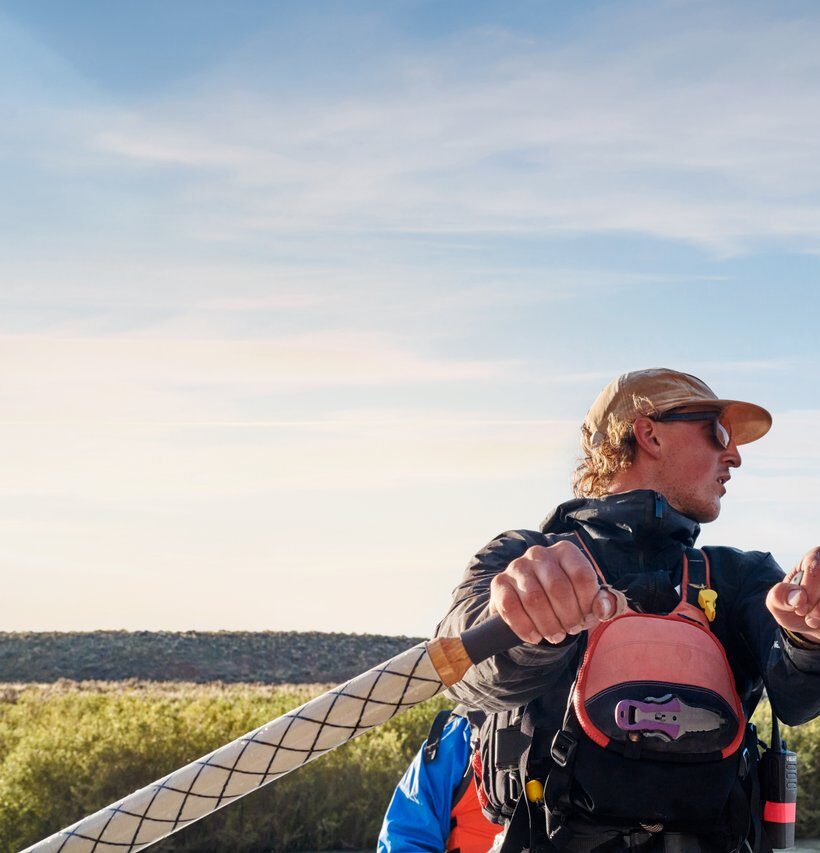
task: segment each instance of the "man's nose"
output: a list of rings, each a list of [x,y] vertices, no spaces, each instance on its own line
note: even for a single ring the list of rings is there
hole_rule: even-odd
[[[742,463],[742,458],[737,446],[732,439],[728,447],[723,451],[722,459],[728,467],[739,468]]]

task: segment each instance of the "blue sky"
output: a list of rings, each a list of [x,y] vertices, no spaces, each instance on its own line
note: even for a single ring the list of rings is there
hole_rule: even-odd
[[[718,521],[704,530],[703,541],[771,550],[786,566],[817,541],[820,504],[817,395],[820,240],[819,12],[812,3],[285,2],[6,3],[0,13],[0,177],[0,398],[3,402],[0,573],[9,597],[0,629],[183,628],[311,629],[429,634],[471,553],[504,528],[533,526],[568,493],[579,422],[597,391],[616,373],[645,366],[669,365],[701,375],[722,396],[759,401],[776,415],[772,434],[746,451]]]

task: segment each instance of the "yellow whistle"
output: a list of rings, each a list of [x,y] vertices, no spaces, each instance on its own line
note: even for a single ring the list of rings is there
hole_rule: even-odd
[[[699,591],[697,600],[699,605],[704,612],[709,622],[714,621],[716,614],[716,605],[717,593],[715,590],[706,588]]]
[[[543,800],[544,792],[543,784],[538,779],[531,779],[526,783],[525,788],[526,795],[529,802],[536,803]]]

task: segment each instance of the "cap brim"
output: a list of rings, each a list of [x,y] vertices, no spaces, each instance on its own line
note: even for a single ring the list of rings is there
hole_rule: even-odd
[[[772,426],[772,416],[767,410],[760,406],[746,402],[733,400],[703,398],[699,399],[690,399],[685,402],[686,407],[702,404],[707,405],[711,408],[719,408],[723,416],[730,422],[732,429],[732,437],[736,445],[748,444],[764,436]]]
[[[736,445],[747,444],[762,438],[772,427],[772,415],[764,408],[755,404],[739,401],[730,401],[722,400],[722,413],[730,423],[732,427],[732,436]]]

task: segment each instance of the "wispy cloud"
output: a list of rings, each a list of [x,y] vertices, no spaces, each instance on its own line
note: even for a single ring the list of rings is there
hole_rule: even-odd
[[[449,422],[371,423],[295,423],[274,429],[257,423],[253,432],[234,429],[236,425],[132,424],[111,431],[91,423],[82,429],[60,428],[60,442],[53,442],[55,428],[2,429],[5,442],[14,452],[4,452],[4,478],[0,495],[43,498],[73,496],[93,504],[99,495],[109,507],[157,501],[223,504],[227,497],[262,495],[284,495],[303,492],[319,495],[360,493],[366,495],[411,484],[460,489],[476,483],[509,483],[555,471],[567,482],[577,439],[577,424],[568,422],[477,422],[461,419]]]
[[[13,56],[25,50],[35,58],[26,83],[38,106],[20,112],[6,143],[26,168],[108,182],[120,196],[120,217],[168,222],[177,233],[198,242],[266,241],[270,236],[391,234],[540,235],[635,233],[690,242],[724,252],[745,250],[759,240],[784,241],[805,251],[817,250],[820,118],[814,106],[820,94],[820,74],[815,55],[820,22],[808,9],[783,15],[766,4],[641,2],[577,12],[577,25],[556,38],[547,27],[522,31],[479,25],[423,46],[386,31],[382,47],[362,52],[361,84],[352,88],[327,78],[298,86],[281,85],[281,64],[271,57],[263,32],[230,59],[156,95],[119,104],[94,89],[78,70],[18,30],[5,40]],[[95,189],[76,213],[94,223]],[[145,181],[153,186],[151,201],[139,203]],[[334,28],[333,15],[313,25]],[[49,94],[59,80],[61,97]]]
[[[55,422],[141,420],[233,419],[242,408],[242,395],[257,395],[289,389],[303,392],[324,387],[343,389],[359,386],[456,383],[486,381],[500,377],[514,366],[511,362],[443,358],[422,354],[379,333],[344,331],[260,339],[186,339],[150,336],[139,338],[62,338],[26,336],[0,336],[0,356],[6,368],[0,380],[0,391],[5,399],[6,420]],[[222,391],[203,399],[203,390]]]
[[[141,336],[170,338],[234,339],[288,332],[290,337],[355,325],[357,334],[379,333],[397,340],[438,339],[439,344],[479,333],[488,317],[500,310],[542,309],[596,299],[611,293],[637,293],[659,287],[672,289],[689,283],[724,281],[719,275],[631,271],[548,265],[523,257],[512,263],[501,257],[478,264],[467,246],[462,263],[428,261],[412,256],[402,260],[389,258],[389,246],[373,247],[371,254],[348,255],[337,246],[323,243],[320,250],[308,240],[292,250],[305,260],[220,259],[208,265],[174,257],[121,258],[101,251],[98,257],[21,261],[0,260],[0,334],[45,336],[66,339],[87,337],[100,340]]]
[[[820,73],[814,57],[820,25],[815,18],[774,19],[761,5],[738,15],[701,3],[613,6],[563,45],[535,33],[525,39],[486,29],[463,33],[421,61],[405,48],[391,61],[378,53],[379,76],[366,93],[311,93],[307,100],[268,96],[258,87],[228,90],[218,77],[209,77],[195,96],[186,90],[186,109],[171,98],[130,111],[96,116],[90,149],[145,167],[179,168],[197,176],[197,198],[224,202],[219,227],[227,234],[315,229],[485,233],[632,231],[729,249],[753,239],[801,238],[813,246],[820,232],[815,194],[820,187],[820,168],[814,155],[820,124],[814,105],[820,91]],[[675,57],[698,56],[697,72],[682,76]]]

